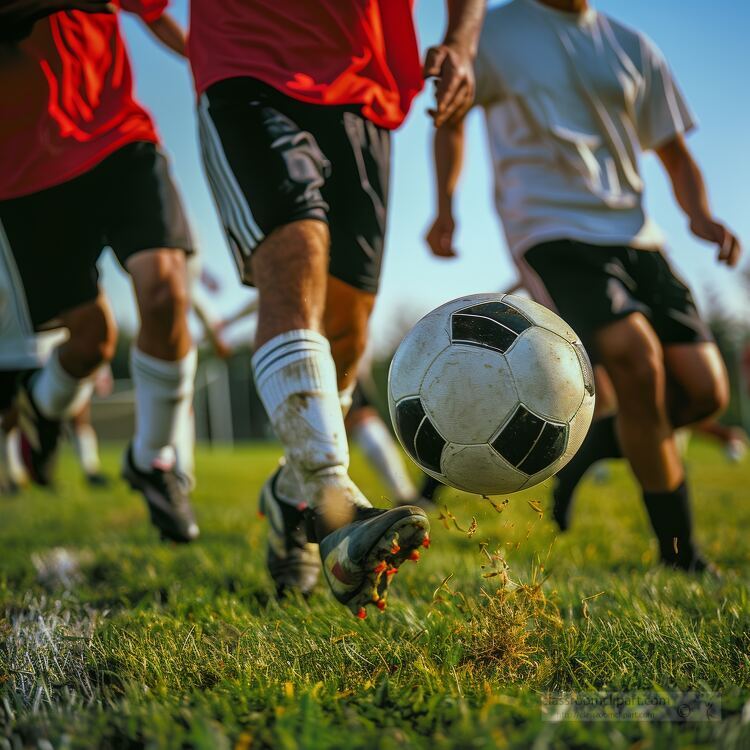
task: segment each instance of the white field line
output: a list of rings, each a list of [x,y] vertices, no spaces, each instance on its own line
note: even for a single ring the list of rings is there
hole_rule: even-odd
[[[96,626],[107,613],[78,603],[69,591],[80,578],[80,555],[59,548],[34,556],[33,561],[41,583],[50,588],[67,589],[60,597],[26,595],[21,604],[0,611],[0,671],[7,679],[0,689],[0,719],[12,722],[15,712],[35,713],[49,709],[70,709],[77,705],[88,704],[96,698],[97,688],[88,669],[89,655]]]

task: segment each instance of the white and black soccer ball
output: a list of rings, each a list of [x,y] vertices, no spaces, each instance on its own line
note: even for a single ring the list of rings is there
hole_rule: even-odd
[[[526,298],[499,294],[480,294],[464,297],[442,305],[421,319],[403,339],[391,363],[388,383],[389,409],[396,433],[406,452],[426,473],[455,488],[477,494],[511,493],[534,485],[558,472],[578,450],[591,424],[595,398],[593,371],[589,358],[574,331],[557,314]]]

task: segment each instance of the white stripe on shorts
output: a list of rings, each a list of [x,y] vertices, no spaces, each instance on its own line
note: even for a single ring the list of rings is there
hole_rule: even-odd
[[[198,111],[199,131],[202,155],[210,185],[222,220],[229,236],[229,240],[242,275],[244,271],[245,260],[263,239],[264,235],[252,216],[252,212],[228,161],[215,125],[210,115],[208,97],[204,94],[201,98]],[[235,246],[238,241],[241,247]]]

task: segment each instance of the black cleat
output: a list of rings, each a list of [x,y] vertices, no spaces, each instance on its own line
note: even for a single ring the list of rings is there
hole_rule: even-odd
[[[22,378],[15,402],[18,414],[18,426],[20,438],[20,458],[31,481],[40,486],[51,487],[53,483],[53,476],[57,458],[61,432],[61,424],[59,420],[52,420],[46,417],[38,410],[31,393],[31,384],[34,373],[30,373]]]
[[[173,469],[165,470],[155,467],[149,472],[142,472],[134,463],[131,444],[125,454],[122,471],[122,476],[132,489],[136,490],[142,494],[147,505],[152,523],[160,532],[162,538],[179,543],[188,543],[198,538],[200,532],[191,505],[186,481]]]
[[[306,596],[310,594],[315,586],[319,577],[321,565],[317,544],[310,541],[306,527],[306,508],[304,504],[295,506],[281,498],[277,488],[277,484],[282,466],[267,481],[260,492],[259,514],[269,521],[268,529],[266,563],[271,577],[275,584],[277,596],[281,597],[289,591],[296,590]]]

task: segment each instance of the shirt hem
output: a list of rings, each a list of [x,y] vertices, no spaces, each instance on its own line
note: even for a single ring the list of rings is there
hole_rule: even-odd
[[[625,246],[651,252],[663,249],[665,242],[656,240],[652,241],[640,242],[632,235],[605,235],[575,231],[555,230],[531,235],[515,243],[508,242],[512,255],[517,258],[522,258],[529,249],[544,242],[569,240],[606,247],[611,246]]]
[[[198,100],[207,90],[211,86],[222,81],[237,78],[248,78],[256,80],[274,89],[282,95],[298,101],[322,107],[349,106],[357,106],[361,108],[361,116],[380,127],[387,130],[396,130],[402,125],[408,115],[408,111],[402,113],[401,119],[382,118],[372,112],[368,102],[359,99],[343,100],[330,103],[323,101],[318,97],[305,96],[304,92],[291,90],[280,85],[278,81],[260,72],[254,71],[241,72],[233,71],[208,77],[196,85],[196,96]]]
[[[64,177],[42,182],[35,183],[32,189],[25,189],[21,192],[12,192],[8,194],[0,193],[0,201],[4,201],[22,198],[53,188],[71,181],[89,172],[99,165],[103,160],[122,148],[132,143],[141,142],[160,144],[159,138],[155,133],[147,134],[138,134],[134,133],[114,141],[91,158],[85,161],[83,165],[66,173]]]

